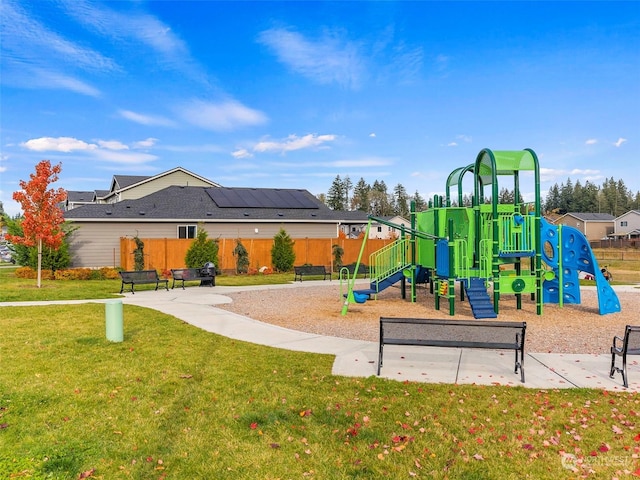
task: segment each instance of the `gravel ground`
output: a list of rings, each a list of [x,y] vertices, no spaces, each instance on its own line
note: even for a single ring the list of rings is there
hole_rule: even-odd
[[[323,285],[302,288],[247,291],[228,294],[233,303],[216,306],[257,320],[301,331],[339,337],[372,341],[377,341],[379,334],[378,326],[380,316],[400,317],[473,319],[468,302],[456,301],[456,316],[448,316],[448,303],[441,303],[441,311],[435,311],[433,296],[423,287],[418,288],[417,302],[413,303],[401,298],[401,290],[397,287],[392,287],[382,292],[376,300],[370,300],[362,304],[350,304],[346,316],[341,315],[342,302],[339,285],[335,284],[328,286]],[[603,354],[609,352],[613,336],[622,335],[626,324],[640,324],[640,289],[617,292],[623,310],[617,314],[599,315],[596,291],[592,288],[581,288],[582,304],[565,304],[562,308],[554,304],[545,304],[543,315],[536,315],[536,305],[527,297],[523,299],[522,310],[516,309],[514,296],[505,296],[501,299],[499,321],[527,321],[526,349],[530,352],[581,353]]]

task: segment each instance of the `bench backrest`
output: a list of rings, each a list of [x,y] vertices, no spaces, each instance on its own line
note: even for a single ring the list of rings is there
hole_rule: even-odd
[[[123,271],[119,273],[122,279],[126,281],[147,280],[156,280],[159,278],[156,270],[142,270],[140,271]]]
[[[200,275],[200,269],[196,268],[184,268],[182,269],[171,269],[171,272],[174,279],[179,280],[188,280],[194,278],[198,278]]]
[[[640,355],[640,326],[627,325],[625,331],[624,344],[624,348],[627,354],[634,355]]]
[[[325,266],[308,266],[304,265],[306,266],[294,266],[294,271],[299,274],[306,274],[310,275],[317,274],[325,274],[326,270]]]
[[[422,344],[429,344],[436,345],[440,343],[459,342],[470,345],[477,344],[491,344],[507,346],[513,348],[523,349],[526,322],[506,322],[475,320],[471,321],[457,320],[398,318],[380,317],[380,341],[385,343],[385,339],[392,339],[398,341],[416,342]]]

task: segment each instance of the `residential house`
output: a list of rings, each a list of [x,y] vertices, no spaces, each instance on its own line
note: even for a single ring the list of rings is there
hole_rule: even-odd
[[[606,213],[589,213],[569,212],[556,219],[555,224],[557,225],[561,224],[573,227],[580,231],[588,241],[594,241],[599,240],[613,234],[616,219],[613,215]]]
[[[167,187],[137,199],[122,200],[115,203],[86,205],[66,212],[65,216],[77,229],[73,234],[70,247],[74,266],[93,267],[118,266],[120,261],[120,238],[125,236],[145,238],[196,238],[198,228],[205,228],[209,238],[273,238],[281,228],[285,229],[291,238],[337,238],[341,217],[306,190],[281,189],[232,188],[205,186],[167,186]]]
[[[620,238],[635,239],[640,238],[640,210],[631,210],[621,215],[615,219],[614,236]]]
[[[398,237],[400,233],[398,229],[382,223],[374,221],[372,221],[369,233],[369,239],[389,239]],[[403,217],[395,215],[397,216],[387,216],[379,217],[383,220],[392,224],[409,228],[411,227],[411,222]]]
[[[80,205],[93,204],[115,203],[128,199],[137,199],[172,185],[193,186],[205,186],[216,187],[220,185],[185,169],[181,167],[177,167],[171,170],[152,176],[114,175],[109,190],[96,190],[91,192],[83,191],[67,191],[67,199],[64,210],[70,210]]]

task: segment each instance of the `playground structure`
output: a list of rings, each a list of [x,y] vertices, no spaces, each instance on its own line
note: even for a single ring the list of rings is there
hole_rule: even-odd
[[[348,291],[345,295],[341,314],[346,315],[350,303],[363,303],[391,285],[401,282],[402,297],[406,299],[406,286],[411,288],[411,301],[416,302],[416,283],[428,283],[438,311],[442,302],[448,303],[450,316],[455,314],[456,286],[463,302],[467,298],[475,318],[495,318],[499,313],[500,299],[505,296],[514,297],[517,309],[521,309],[524,294],[536,303],[536,313],[541,316],[544,303],[580,303],[579,272],[584,272],[594,277],[598,294],[599,313],[603,315],[620,311],[620,302],[601,270],[587,240],[579,230],[568,226],[550,224],[541,215],[539,168],[538,158],[533,150],[509,151],[482,149],[473,164],[453,170],[447,179],[445,197],[435,196],[425,211],[417,212],[412,204],[411,226],[398,225],[376,217],[370,217],[357,265],[361,263],[365,244],[372,221],[396,228],[400,235],[394,243],[372,254],[369,259],[370,288],[355,289],[355,275],[348,277]],[[473,181],[472,207],[463,206],[463,183],[465,179]],[[521,180],[531,180],[535,200],[525,203],[522,199]],[[513,202],[499,203],[501,189],[507,189]],[[457,188],[457,199],[452,199],[452,188]]]

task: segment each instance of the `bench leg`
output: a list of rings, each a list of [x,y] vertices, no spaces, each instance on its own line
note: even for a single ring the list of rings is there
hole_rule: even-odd
[[[124,287],[125,283],[123,282],[122,281],[121,289],[119,293],[122,294],[123,292]]]
[[[521,380],[522,383],[525,383],[524,366],[524,352],[521,350],[515,350],[515,368],[514,373],[518,374],[518,370],[520,370]]]
[[[626,363],[626,355],[622,353],[622,367],[616,367],[615,364],[616,353],[612,351],[612,359],[610,373],[610,378],[614,377],[616,371],[621,373],[624,387],[628,388],[627,368]]]

